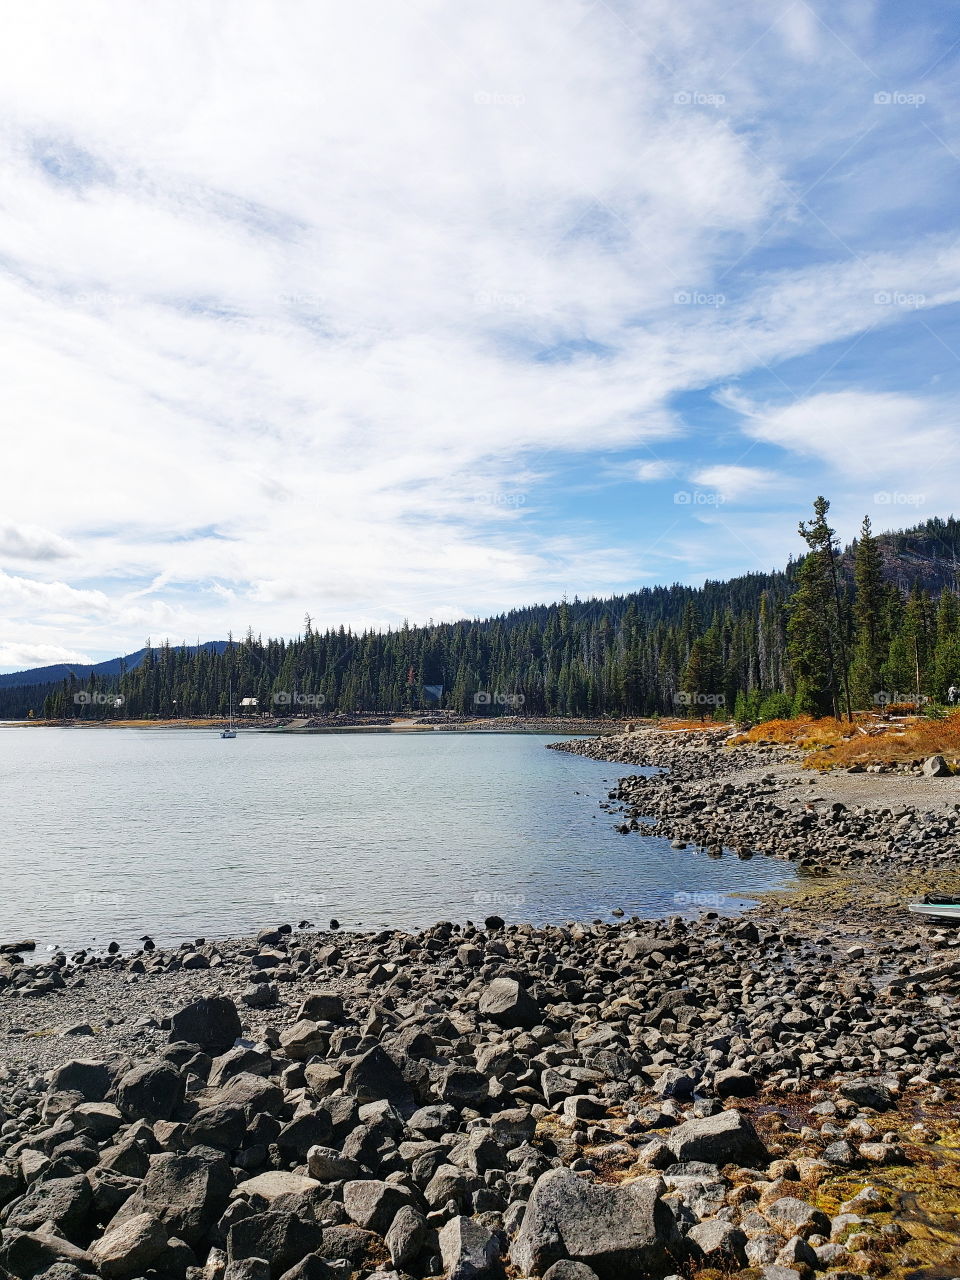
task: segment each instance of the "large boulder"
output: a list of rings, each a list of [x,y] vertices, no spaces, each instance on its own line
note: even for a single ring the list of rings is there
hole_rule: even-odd
[[[151,1122],[171,1119],[183,1101],[185,1090],[185,1077],[173,1066],[167,1062],[157,1061],[142,1064],[131,1069],[120,1080],[117,1091],[117,1105],[124,1117],[131,1120],[144,1119]]]
[[[248,1216],[230,1225],[227,1240],[228,1268],[246,1259],[263,1258],[269,1260],[270,1274],[274,1280],[312,1254],[317,1253],[322,1249],[324,1232],[319,1223],[302,1219],[290,1212],[269,1212]]]
[[[937,778],[944,777],[952,777],[952,771],[942,755],[935,754],[925,760],[922,767],[924,776]]]
[[[352,1061],[346,1073],[344,1084],[345,1090],[363,1103],[384,1100],[390,1101],[403,1115],[411,1115],[415,1107],[412,1092],[399,1066],[380,1046],[375,1046]]]
[[[72,1059],[53,1071],[50,1084],[50,1093],[70,1091],[80,1093],[86,1101],[96,1102],[105,1100],[116,1076],[116,1068],[111,1064],[103,1061],[86,1059]]]
[[[142,1213],[152,1213],[165,1225],[170,1233],[192,1246],[201,1242],[227,1206],[234,1183],[228,1162],[209,1155],[189,1152],[185,1154],[163,1153],[152,1158],[145,1178],[139,1190],[129,1197],[112,1221],[111,1226],[121,1224]]]
[[[700,1161],[721,1166],[730,1163],[751,1167],[761,1164],[765,1166],[770,1157],[751,1122],[735,1110],[725,1110],[707,1118],[690,1120],[678,1126],[665,1139],[668,1147],[678,1162]]]
[[[23,1196],[9,1204],[2,1214],[5,1226],[30,1232],[49,1222],[60,1233],[76,1244],[83,1235],[93,1207],[93,1197],[90,1183],[81,1173],[73,1176],[50,1179],[33,1183]]]
[[[511,1250],[511,1260],[523,1275],[541,1276],[555,1263],[565,1258],[580,1262],[594,1270],[599,1280],[648,1280],[676,1272],[683,1247],[674,1216],[659,1196],[655,1186],[639,1181],[619,1186],[600,1184],[583,1178],[565,1167],[543,1173],[532,1191],[520,1231]]]
[[[98,1268],[101,1275],[109,1280],[123,1280],[140,1274],[150,1266],[166,1247],[168,1242],[168,1232],[159,1219],[150,1214],[145,1213],[136,1216],[121,1224],[111,1226],[91,1248],[91,1258]]]
[[[542,1018],[541,1008],[516,979],[503,977],[494,979],[486,988],[479,1001],[479,1011],[482,1017],[492,1020],[500,1026],[506,1028],[522,1027],[529,1028],[538,1024]]]
[[[171,1022],[171,1039],[197,1045],[209,1054],[218,1055],[226,1053],[241,1035],[241,1024],[236,1006],[230,998],[222,997],[203,997],[186,1006],[173,1016]]]
[[[373,1179],[365,1179],[346,1182],[343,1188],[343,1205],[350,1219],[359,1226],[380,1236],[386,1236],[400,1208],[412,1203],[412,1193],[406,1188],[395,1184]]]
[[[439,1242],[446,1280],[491,1280],[504,1274],[499,1259],[503,1242],[485,1227],[466,1216],[455,1216],[444,1225],[439,1234]]]

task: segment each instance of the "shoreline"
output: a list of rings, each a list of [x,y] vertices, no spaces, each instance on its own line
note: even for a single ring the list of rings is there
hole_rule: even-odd
[[[471,733],[484,732],[582,735],[616,733],[623,721],[581,720],[560,718],[499,716],[451,721],[422,720],[418,717],[390,716],[390,723],[383,723],[388,717],[370,716],[371,723],[312,724],[310,717],[293,717],[282,722],[233,723],[238,734],[271,733],[290,733],[303,734],[365,732],[454,732]],[[0,721],[0,728],[73,728],[219,731],[227,726],[227,717],[177,720],[99,720],[89,719]]]
[[[794,860],[807,875],[738,917],[617,921],[560,926],[439,924],[419,932],[299,933],[284,925],[249,938],[31,966],[0,957],[0,1113],[13,1117],[0,1127],[0,1266],[32,1278],[57,1259],[71,1259],[79,1274],[224,1280],[226,1264],[267,1256],[272,1280],[281,1280],[274,1226],[298,1233],[282,1271],[292,1276],[467,1276],[467,1258],[479,1259],[476,1276],[542,1276],[555,1258],[550,1213],[563,1214],[563,1251],[603,1280],[703,1273],[793,1275],[947,1276],[960,1261],[960,1094],[958,1088],[960,934],[908,916],[901,899],[930,877],[957,883],[956,791],[927,811],[900,799],[920,779],[870,778],[891,788],[871,807],[849,779],[798,778],[797,758],[784,749],[736,748],[650,729],[612,741],[555,744],[575,753],[618,752],[671,771],[610,789],[626,839],[643,839],[645,809],[671,838]],[[136,1219],[153,1258],[124,1273],[124,1224]],[[224,1191],[196,1205],[190,1190],[199,1168]],[[77,1059],[103,1062],[93,1098]],[[180,1012],[204,997],[225,1001],[218,1015]],[[649,1252],[641,1263],[628,1239],[643,1221]]]

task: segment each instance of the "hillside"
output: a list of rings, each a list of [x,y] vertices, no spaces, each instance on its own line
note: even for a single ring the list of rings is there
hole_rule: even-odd
[[[0,716],[97,717],[162,717],[225,714],[231,680],[237,699],[257,698],[257,713],[324,715],[342,711],[397,712],[445,706],[461,713],[608,716],[690,713],[789,714],[795,684],[788,656],[787,619],[803,560],[797,559],[778,572],[749,574],[700,587],[658,586],[615,597],[535,605],[486,619],[357,634],[348,630],[308,631],[294,640],[247,638],[240,642],[212,642],[199,648],[147,648],[127,670],[70,671],[53,683],[6,676],[0,686]],[[886,591],[877,625],[882,638],[883,662],[876,673],[874,696],[914,689],[919,669],[924,693],[942,702],[951,683],[960,683],[960,624],[956,602],[960,523],[952,517],[876,536]],[[855,542],[840,557],[845,626],[853,640]],[[91,698],[77,701],[81,693],[121,695],[121,708]]]

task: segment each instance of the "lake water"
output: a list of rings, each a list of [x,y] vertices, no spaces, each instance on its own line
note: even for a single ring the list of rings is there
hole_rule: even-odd
[[[1,727],[0,732],[0,941],[28,938],[69,948],[118,942],[127,950],[146,932],[160,944],[246,934],[272,924],[307,920],[325,927],[333,916],[346,928],[418,927],[443,919],[478,920],[495,912],[509,921],[553,922],[610,917],[612,907],[652,919],[701,905],[731,912],[749,904],[748,895],[784,883],[793,871],[777,860],[710,859],[696,850],[672,850],[664,839],[616,834],[617,817],[597,806],[629,767],[543,749],[556,738],[543,735],[434,733],[244,734],[224,742],[215,731]]]

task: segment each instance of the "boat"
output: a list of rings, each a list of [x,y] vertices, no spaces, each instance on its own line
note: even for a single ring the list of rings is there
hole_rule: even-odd
[[[908,903],[908,908],[911,913],[930,918],[960,923],[960,903],[955,896],[950,896],[927,894],[921,902]]]
[[[222,730],[220,735],[222,739],[234,739],[237,735],[234,725],[233,716],[233,687],[232,680],[230,684],[229,703],[229,717],[227,729]]]

